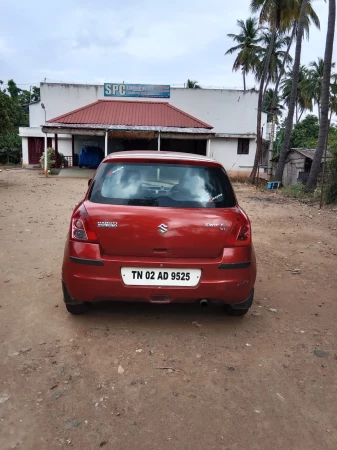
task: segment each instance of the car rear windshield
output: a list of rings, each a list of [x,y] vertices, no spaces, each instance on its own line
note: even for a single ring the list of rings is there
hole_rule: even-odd
[[[232,188],[225,171],[218,167],[198,166],[178,164],[152,163],[113,163],[109,162],[101,165],[95,177],[89,196],[91,202],[104,204],[184,208],[223,208],[234,207],[236,203]]]

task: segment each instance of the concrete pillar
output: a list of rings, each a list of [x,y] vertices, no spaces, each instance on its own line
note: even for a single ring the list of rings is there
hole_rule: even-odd
[[[58,168],[58,136],[55,132],[54,138],[55,144],[55,168]]]
[[[75,150],[74,134],[73,136],[72,134],[72,161],[71,166],[74,166]]]
[[[211,157],[211,139],[209,139],[207,140],[206,151],[206,156]]]
[[[47,160],[48,156],[47,152],[48,144],[47,146],[48,141],[47,136],[47,132],[45,133],[44,146],[45,159],[44,162],[44,171],[46,178],[48,175],[48,164]]]
[[[109,155],[108,154],[108,131],[106,131],[105,136],[105,156]]]

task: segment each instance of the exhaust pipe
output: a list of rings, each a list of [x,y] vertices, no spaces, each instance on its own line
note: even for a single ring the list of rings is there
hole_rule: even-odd
[[[204,299],[200,300],[200,307],[203,309],[207,309],[208,305],[208,301],[207,299]]]

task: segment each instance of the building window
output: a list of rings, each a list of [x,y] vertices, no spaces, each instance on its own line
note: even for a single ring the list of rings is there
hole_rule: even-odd
[[[237,154],[245,154],[245,155],[249,154],[249,147],[250,139],[244,138],[239,138],[238,141],[238,147]]]

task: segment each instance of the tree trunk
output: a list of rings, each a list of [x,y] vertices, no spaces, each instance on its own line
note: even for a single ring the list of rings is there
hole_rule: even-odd
[[[303,109],[300,114],[298,119],[298,123],[300,121],[304,111],[304,109]]]
[[[244,92],[246,92],[246,80],[245,71],[246,70],[242,69],[243,79],[244,88]]]
[[[274,136],[275,132],[276,120],[277,112],[275,108],[277,103],[279,85],[285,71],[285,67],[286,63],[295,34],[297,25],[297,22],[295,22],[292,31],[289,43],[285,54],[283,60],[281,68],[274,89],[272,103],[271,107],[272,121],[272,126],[271,135]],[[269,150],[272,156],[274,146],[272,141],[269,144]],[[272,169],[268,169],[268,179],[271,180],[272,178]]]
[[[272,111],[274,107],[275,108],[277,100],[278,92],[279,85],[285,70],[286,61],[288,57],[290,50],[295,34],[296,30],[297,22],[295,22],[293,27],[290,41],[287,48],[286,53],[283,60],[280,72],[277,79],[274,90],[273,98],[272,103]]]
[[[305,19],[308,0],[302,0],[300,15],[297,34],[296,43],[295,57],[292,74],[292,86],[287,118],[286,123],[285,132],[285,136],[282,148],[280,154],[279,162],[277,168],[275,176],[276,181],[282,181],[282,178],[287,154],[289,147],[291,134],[293,126],[294,112],[297,99],[297,90],[298,86],[301,52],[303,33],[304,23]]]
[[[258,98],[257,119],[257,144],[256,151],[253,168],[249,178],[249,183],[254,183],[256,177],[260,159],[262,150],[262,139],[261,128],[262,112],[263,94],[264,82],[268,71],[270,59],[272,54],[275,39],[276,31],[276,27],[274,24],[273,28],[267,56],[263,72],[260,83],[259,94]]]
[[[296,121],[296,125],[298,122],[298,101],[296,101],[295,108],[295,113]]]
[[[270,80],[270,76],[268,76],[268,77],[265,84],[263,95],[263,103],[265,98],[266,93]]]
[[[321,113],[319,133],[317,146],[307,183],[305,189],[307,191],[314,189],[317,183],[317,179],[320,171],[322,158],[324,150],[328,128],[329,116],[330,79],[331,75],[332,58],[334,38],[336,13],[336,0],[329,0],[329,5],[328,26],[326,38],[326,43],[324,61],[324,68],[322,84],[321,99]]]
[[[276,114],[273,114],[272,117],[271,131],[269,139],[268,159],[267,164],[267,177],[268,181],[272,180],[273,171],[273,167],[272,163],[274,148],[274,137],[276,118]]]

